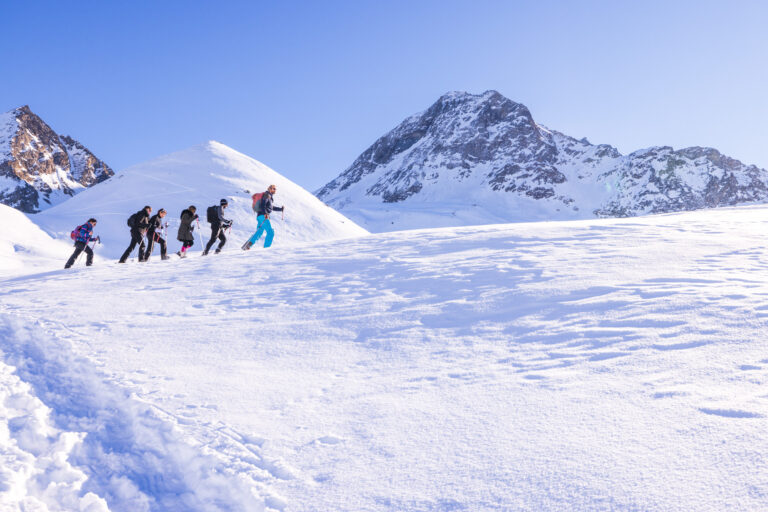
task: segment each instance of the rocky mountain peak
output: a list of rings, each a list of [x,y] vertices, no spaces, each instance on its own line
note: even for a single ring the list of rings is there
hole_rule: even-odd
[[[593,145],[585,136],[579,140],[536,123],[527,107],[491,90],[482,93],[452,92],[443,95],[426,110],[410,117],[379,139],[335,179],[317,191],[317,196],[373,231],[383,230],[497,222],[582,218],[598,216],[624,216],[685,210],[768,200],[768,171],[744,164],[711,148],[693,147],[676,150],[668,145],[643,149],[624,156],[608,144]]]
[[[26,105],[0,115],[0,177],[6,178],[0,190],[0,202],[26,212],[33,213],[52,206],[113,175],[112,169],[92,154],[85,146],[68,136],[61,137]]]

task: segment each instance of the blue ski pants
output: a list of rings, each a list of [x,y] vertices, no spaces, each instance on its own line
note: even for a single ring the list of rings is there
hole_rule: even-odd
[[[264,248],[267,248],[271,246],[274,236],[274,231],[272,227],[269,219],[266,219],[264,215],[259,215],[257,218],[259,227],[255,233],[250,237],[249,242],[254,245],[258,239],[259,240],[263,232],[266,231],[266,236],[264,244]]]

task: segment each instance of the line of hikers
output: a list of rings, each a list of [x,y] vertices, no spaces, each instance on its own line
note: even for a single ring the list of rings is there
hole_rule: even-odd
[[[127,223],[130,228],[131,241],[118,262],[125,263],[138,244],[138,262],[145,262],[149,260],[155,245],[159,245],[162,260],[170,259],[167,253],[167,244],[166,240],[168,223],[163,221],[168,212],[162,208],[153,216],[151,206],[146,206],[128,218]],[[284,212],[284,206],[273,206],[273,197],[276,191],[275,185],[270,185],[266,192],[253,194],[253,210],[257,213],[258,229],[242,246],[242,250],[248,250],[266,233],[264,248],[270,247],[274,237],[274,230],[271,225],[270,216],[274,210]],[[218,206],[211,206],[206,210],[207,220],[211,226],[211,237],[202,254],[207,255],[217,239],[219,242],[214,254],[220,253],[227,241],[225,231],[231,228],[233,221],[224,217],[224,211],[228,206],[228,200],[222,198]],[[64,268],[70,268],[82,252],[86,252],[86,266],[91,266],[93,262],[93,249],[88,245],[92,242],[100,243],[100,237],[93,235],[93,230],[98,221],[91,217],[87,222],[73,230],[70,237],[74,240],[75,249]],[[199,229],[199,217],[196,213],[196,207],[192,205],[181,212],[177,238],[183,245],[176,254],[183,259],[189,249],[194,243],[194,221]]]

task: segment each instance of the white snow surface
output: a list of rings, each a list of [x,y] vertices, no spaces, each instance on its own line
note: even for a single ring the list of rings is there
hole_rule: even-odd
[[[0,473],[0,503],[26,511],[24,499],[55,511],[56,500],[89,510],[287,510],[295,511],[554,510],[765,510],[768,506],[768,393],[768,318],[767,207],[745,207],[636,218],[518,224],[397,232],[177,261],[122,265],[110,264],[0,279],[0,457],[9,462]]]
[[[195,250],[200,251],[200,234],[206,244],[210,237],[210,226],[206,221],[206,207],[219,204],[220,199],[225,198],[230,202],[224,216],[235,221],[224,250],[240,250],[241,243],[259,227],[252,207],[251,194],[264,191],[271,184],[277,185],[274,206],[286,206],[286,214],[274,213],[271,223],[276,232],[274,247],[324,239],[333,239],[364,235],[368,232],[323,203],[304,189],[263,164],[218,142],[209,142],[154,159],[119,172],[109,179],[85,190],[62,204],[34,215],[34,220],[56,238],[68,238],[72,229],[93,217],[99,220],[94,234],[101,236],[102,244],[96,247],[96,253],[109,258],[118,258],[130,243],[130,230],[126,223],[129,216],[147,205],[152,206],[154,215],[161,207],[167,211],[169,249],[176,252],[182,244],[176,240],[181,210],[195,204],[200,220],[201,231],[195,231]]]
[[[73,250],[68,232],[66,236],[68,242],[55,240],[43,231],[22,212],[0,203],[0,224],[3,228],[0,232],[0,275],[15,275],[21,273],[30,273],[62,267]]]

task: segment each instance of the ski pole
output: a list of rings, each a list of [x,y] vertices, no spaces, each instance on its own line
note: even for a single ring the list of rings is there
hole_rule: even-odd
[[[201,252],[205,250],[205,246],[204,246],[202,237],[201,230],[199,222],[199,219],[195,219],[196,221],[197,226],[198,230],[198,234],[200,239],[201,248]]]

